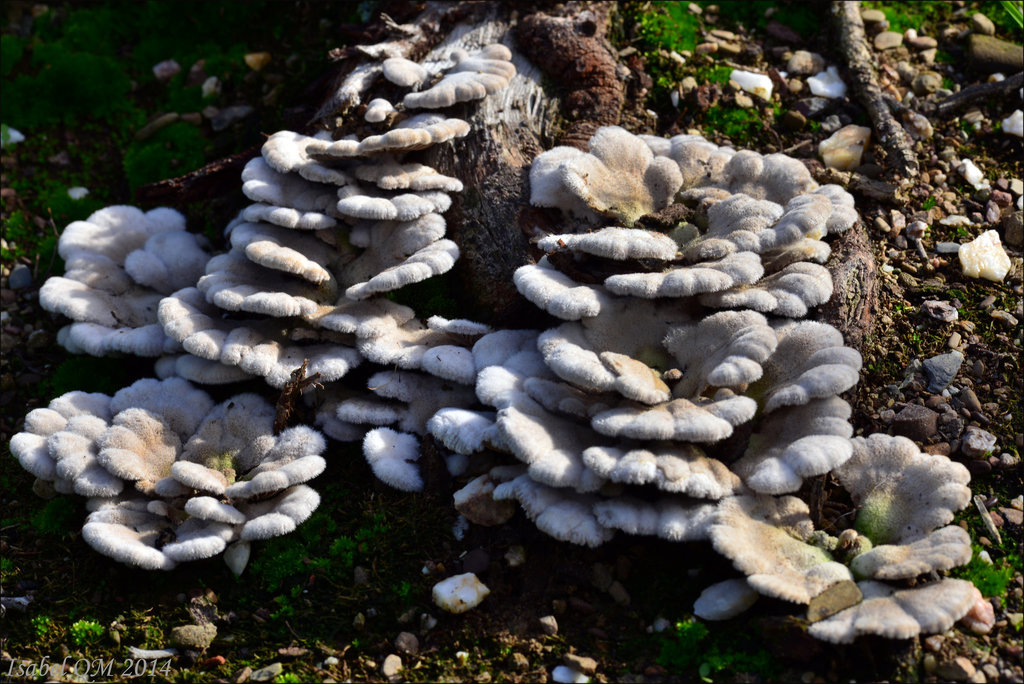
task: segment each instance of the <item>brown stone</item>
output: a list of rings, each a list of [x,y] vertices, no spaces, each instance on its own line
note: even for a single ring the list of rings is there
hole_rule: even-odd
[[[968,37],[968,62],[972,68],[982,73],[1015,73],[1024,69],[1024,53],[1021,46],[989,36],[974,33]]]

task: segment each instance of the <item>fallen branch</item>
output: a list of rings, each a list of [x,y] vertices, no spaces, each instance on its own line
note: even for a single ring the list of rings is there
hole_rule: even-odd
[[[1021,88],[1024,83],[1024,72],[1020,72],[1001,81],[974,85],[966,88],[946,98],[936,105],[934,115],[945,118],[949,116],[970,104],[978,101],[993,98],[1001,98]]]
[[[908,181],[913,180],[919,174],[919,163],[913,151],[910,138],[899,122],[894,118],[885,102],[878,82],[874,59],[868,48],[863,22],[860,16],[860,2],[853,0],[835,0],[831,5],[830,10],[838,34],[840,50],[846,60],[854,92],[869,114],[879,142],[886,151],[888,165],[897,175]]]
[[[811,167],[812,175],[816,181],[822,184],[837,184],[852,192],[874,200],[893,205],[899,205],[906,202],[906,198],[902,196],[897,186],[886,182],[870,178],[860,173],[840,171],[835,169],[815,165]]]

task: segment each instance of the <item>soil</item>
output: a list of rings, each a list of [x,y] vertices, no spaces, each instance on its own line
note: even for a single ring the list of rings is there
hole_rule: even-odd
[[[237,580],[216,558],[160,575],[127,568],[94,554],[76,531],[46,529],[30,478],[4,453],[0,553],[5,560],[2,594],[32,597],[26,610],[9,609],[0,629],[0,679],[18,681],[33,664],[66,662],[65,680],[93,667],[93,679],[133,680],[127,646],[170,647],[172,626],[212,621],[218,635],[206,648],[177,647],[177,656],[147,661],[157,668],[141,675],[157,681],[551,681],[554,667],[566,663],[600,681],[677,682],[707,678],[736,681],[1021,681],[1023,577],[1016,566],[1006,590],[990,598],[996,617],[991,631],[980,635],[960,624],[944,634],[909,640],[860,639],[847,647],[820,643],[806,636],[804,615],[790,604],[762,599],[752,610],[697,637],[674,626],[692,613],[692,602],[704,587],[737,573],[705,544],[678,544],[621,536],[594,550],[548,539],[520,514],[503,526],[451,532],[457,518],[449,503],[453,484],[440,477],[424,496],[399,494],[374,481],[356,448],[337,448],[322,479],[341,484],[325,501],[334,537],[354,540],[350,558],[322,548],[334,539],[309,532],[290,561],[284,544],[262,550],[263,560]],[[1021,105],[1019,92],[977,100],[944,117],[936,115],[936,104],[990,78],[982,68],[967,65],[976,4],[953,2],[920,34],[935,37],[948,62],[906,44],[885,50],[872,47],[882,90],[903,100],[918,74],[934,70],[943,86],[909,105],[929,120],[934,133],[912,143],[921,173],[912,179],[895,177],[880,146],[871,145],[853,176],[842,176],[855,196],[862,224],[834,249],[833,273],[851,272],[843,305],[821,314],[837,323],[865,359],[861,383],[849,394],[856,433],[911,434],[918,424],[900,418],[909,405],[928,410],[938,429],[918,436],[922,449],[965,463],[1002,539],[997,541],[972,505],[956,518],[995,562],[1021,556],[1022,344],[1022,274],[1020,227],[1024,150],[1020,138],[1001,132],[999,122]],[[695,129],[716,143],[796,155],[817,174],[827,174],[817,157],[817,145],[841,124],[871,123],[853,95],[831,105],[828,114],[789,116],[808,95],[805,78],[777,78],[777,110],[726,83],[684,88],[681,78],[721,64],[763,72],[782,71],[795,49],[814,51],[843,68],[829,29],[805,39],[777,23],[748,29],[730,19],[727,3],[701,4],[699,44],[718,46],[681,55],[678,108],[652,82],[653,61],[636,50],[633,29],[637,6],[615,6],[609,21],[626,92],[620,120],[633,131],[671,135]],[[62,321],[38,307],[38,288],[52,268],[45,253],[2,264],[3,358],[0,373],[0,432],[5,443],[21,428],[26,411],[47,404],[54,371],[69,357],[54,341]],[[1013,262],[1002,282],[968,277],[941,242],[966,242],[989,228],[998,232]],[[491,590],[481,606],[462,615],[445,615],[431,603],[430,588],[442,577],[472,569]],[[764,122],[738,139],[705,124],[710,106],[752,109]],[[45,164],[27,169],[16,147],[3,152],[3,215],[31,209],[8,185],[12,174],[47,174]],[[955,350],[964,360],[947,390],[930,391],[924,363]],[[184,188],[210,188],[213,181],[195,178],[141,190],[166,205]],[[148,363],[120,360],[95,364],[92,374],[147,376]],[[971,158],[991,182],[988,190],[972,188],[951,161]],[[974,454],[963,442],[971,430],[985,430],[997,439],[992,453]],[[619,100],[603,70],[594,71],[603,111]],[[19,262],[32,270],[31,285],[14,288],[9,278]],[[566,115],[568,132],[585,141],[588,120]],[[236,154],[259,143],[228,129]],[[933,300],[958,313],[952,321],[931,315]],[[100,623],[95,639],[71,627],[82,620]],[[56,230],[44,214],[32,216],[40,230]],[[943,224],[943,218],[967,216],[966,228]],[[918,219],[930,227],[922,236],[907,230]],[[229,159],[207,169],[210,174],[237,166]],[[560,41],[550,28],[531,39]],[[869,41],[882,28],[868,21]],[[67,521],[85,516],[76,504]],[[841,515],[841,501],[823,515]],[[267,107],[253,94],[247,103]]]

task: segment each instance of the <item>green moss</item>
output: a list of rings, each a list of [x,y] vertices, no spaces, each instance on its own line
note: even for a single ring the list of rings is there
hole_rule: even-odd
[[[952,11],[952,3],[935,2],[897,3],[872,1],[862,3],[863,7],[882,10],[890,24],[889,30],[902,33],[911,27],[923,35],[936,35],[935,28],[938,23],[947,19]]]
[[[636,17],[636,33],[650,49],[662,48],[667,50],[684,51],[692,51],[696,46],[700,23],[698,16],[688,11],[688,3],[658,1],[645,4],[642,8],[635,8],[641,12]]]
[[[197,127],[185,122],[176,122],[160,130],[151,138],[143,142],[135,141],[130,145],[124,156],[124,171],[132,192],[143,185],[164,179],[178,176],[201,167],[205,162],[206,141]]]
[[[702,681],[711,682],[716,674],[729,674],[734,678],[739,674],[754,675],[770,680],[778,673],[778,664],[769,651],[752,641],[749,635],[735,635],[717,631],[713,633],[702,623],[692,620],[676,622],[672,634],[662,637],[657,662],[674,673],[691,680],[696,674]]]
[[[48,615],[37,615],[31,618],[31,622],[32,626],[37,638],[44,638],[54,627],[54,622]]]
[[[77,646],[82,647],[95,643],[102,637],[105,631],[102,625],[94,620],[86,619],[81,619],[72,624],[70,628],[70,632],[72,640]]]
[[[705,113],[702,126],[708,136],[723,136],[738,144],[745,146],[749,141],[759,141],[760,136],[764,133],[768,123],[761,112],[754,108],[746,109],[737,107],[729,108],[720,106],[711,108]]]
[[[82,513],[79,506],[70,497],[58,496],[45,504],[39,511],[32,515],[30,521],[32,526],[37,532],[46,535],[66,536],[80,527],[80,520]]]
[[[131,86],[130,80],[116,60],[83,52],[73,52],[59,44],[39,44],[32,52],[32,73],[19,74],[13,81],[4,84],[5,93],[0,104],[0,117],[15,128],[32,129],[45,124],[71,121],[87,118],[117,123],[116,119],[134,109],[128,98]]]
[[[23,38],[8,34],[0,36],[0,75],[6,77],[20,60],[24,52],[25,42]]]
[[[982,559],[979,555],[984,549],[979,545],[973,545],[973,553],[971,561],[966,565],[954,570],[951,574],[956,577],[969,580],[975,585],[984,597],[1004,597],[1015,573],[1015,568],[1020,567],[1020,558],[1015,554],[1011,553],[1001,559],[988,562]]]

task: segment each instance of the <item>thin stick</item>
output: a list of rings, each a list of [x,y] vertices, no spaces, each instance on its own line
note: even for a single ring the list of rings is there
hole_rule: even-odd
[[[886,161],[895,174],[908,181],[915,179],[919,172],[919,163],[912,149],[912,143],[908,135],[884,102],[875,67],[875,60],[869,50],[863,23],[860,14],[860,2],[853,0],[836,0],[831,3],[830,11],[838,33],[840,51],[845,57],[855,94],[870,116],[878,140],[887,153]]]
[[[999,82],[978,84],[966,88],[950,96],[937,104],[934,115],[944,118],[974,102],[995,98],[1000,98],[1021,88],[1024,83],[1024,72],[1019,72]]]

